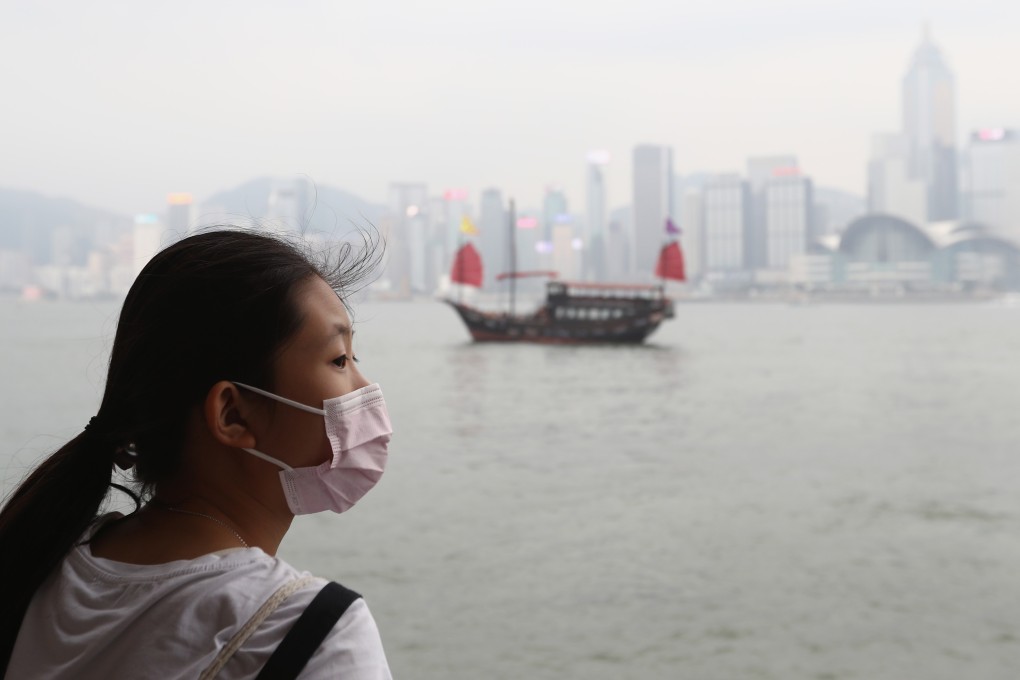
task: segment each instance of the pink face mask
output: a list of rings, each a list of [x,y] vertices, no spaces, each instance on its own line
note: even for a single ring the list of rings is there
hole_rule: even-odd
[[[382,477],[387,458],[387,446],[393,431],[379,384],[373,384],[336,398],[325,400],[321,410],[236,381],[235,385],[301,410],[323,416],[327,435],[332,449],[332,459],[317,466],[294,468],[279,460],[249,447],[243,450],[283,468],[279,474],[289,508],[296,515],[307,514],[330,510],[339,513],[346,511],[365,495]]]

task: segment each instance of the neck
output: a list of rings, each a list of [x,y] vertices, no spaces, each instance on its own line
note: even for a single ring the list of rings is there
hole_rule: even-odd
[[[214,493],[193,488],[177,488],[163,484],[157,491],[151,505],[165,515],[170,514],[172,520],[199,530],[207,537],[218,536],[220,540],[236,543],[240,541],[251,547],[258,547],[268,554],[275,555],[294,517],[288,513],[282,514],[272,512],[263,504],[243,495],[233,496]],[[233,541],[228,530],[234,534]],[[201,522],[201,528],[195,525]]]

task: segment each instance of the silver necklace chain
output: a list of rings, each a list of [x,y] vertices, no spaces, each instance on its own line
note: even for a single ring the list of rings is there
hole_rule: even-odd
[[[168,506],[162,506],[165,510],[181,514],[197,516],[211,520],[221,525],[231,532],[245,548],[250,548],[250,546],[240,535],[240,534],[229,525],[221,520],[208,514],[192,511],[180,509]]]

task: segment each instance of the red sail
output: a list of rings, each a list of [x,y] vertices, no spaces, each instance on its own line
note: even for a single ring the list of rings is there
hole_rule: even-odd
[[[659,278],[666,278],[681,281],[686,281],[683,255],[678,242],[675,241],[662,248],[655,270],[655,276]]]
[[[451,282],[477,287],[481,287],[483,280],[483,269],[480,255],[471,243],[467,243],[458,250],[451,272]]]

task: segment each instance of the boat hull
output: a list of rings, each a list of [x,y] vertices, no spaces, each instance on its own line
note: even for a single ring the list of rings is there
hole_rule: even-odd
[[[554,318],[546,306],[531,315],[516,315],[489,313],[452,300],[445,301],[456,310],[474,340],[478,342],[526,342],[548,344],[636,344],[641,343],[659,327],[663,320],[672,317],[672,302],[664,299],[663,304],[623,318],[607,319],[563,320]]]

